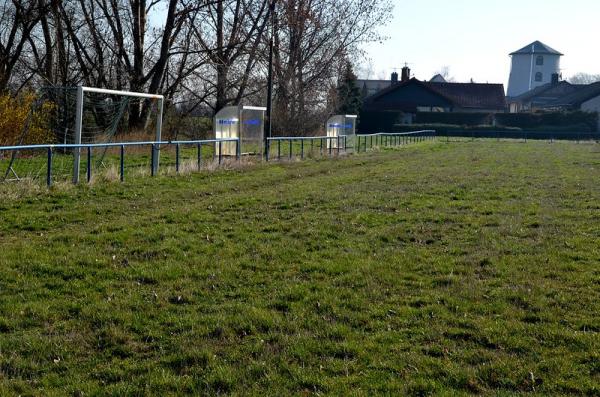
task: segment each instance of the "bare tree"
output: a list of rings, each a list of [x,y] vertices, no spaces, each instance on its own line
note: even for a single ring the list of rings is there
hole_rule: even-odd
[[[256,65],[259,59],[259,52],[262,48],[262,38],[267,26],[269,14],[269,0],[254,1],[248,0],[221,0],[208,5],[205,10],[206,15],[201,26],[195,27],[195,39],[201,49],[210,58],[210,66],[205,71],[214,83],[209,85],[208,89],[214,91],[215,99],[214,107],[216,111],[231,103],[239,103],[257,77]]]
[[[568,81],[572,84],[589,84],[593,83],[598,82],[600,81],[600,74],[599,74],[577,73],[569,78]]]
[[[61,13],[65,22],[65,28],[73,45],[73,51],[84,82],[89,85],[155,93],[166,91],[174,95],[185,76],[190,75],[186,67],[190,61],[189,28],[195,24],[198,13],[205,5],[205,1],[183,0],[131,0],[127,2],[123,0],[76,0],[61,4]],[[143,122],[149,106],[145,105],[138,111],[130,110],[130,125],[139,125]],[[148,16],[153,13],[159,13],[164,21],[161,26],[151,27]],[[179,70],[178,74],[168,72],[169,66]]]
[[[304,133],[315,128],[312,116],[309,111],[323,111],[327,93],[336,79],[336,71],[342,70],[348,53],[359,53],[359,45],[379,39],[377,29],[390,18],[392,7],[388,0],[286,0],[278,3],[275,40],[274,69],[276,80],[275,103],[276,129],[286,129],[289,133],[291,128],[298,128],[297,132]]]
[[[451,74],[450,67],[446,65],[440,68],[435,74],[438,75],[438,74],[443,77],[446,82],[456,82],[456,80]]]
[[[0,7],[0,91],[6,91],[13,77],[13,72],[23,53],[30,38],[32,31],[39,22],[41,17],[46,12],[46,5],[44,1],[40,0],[2,0]],[[32,76],[20,76],[15,83],[20,86],[15,89],[17,90]]]

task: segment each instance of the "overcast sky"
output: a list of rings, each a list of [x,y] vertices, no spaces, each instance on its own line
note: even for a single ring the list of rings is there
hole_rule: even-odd
[[[393,19],[387,27],[380,31],[390,38],[382,44],[372,44],[368,46],[367,54],[371,61],[371,78],[389,77],[394,68],[400,68],[407,62],[418,79],[427,79],[444,66],[449,66],[451,75],[458,81],[468,81],[472,78],[477,82],[504,83],[506,88],[510,67],[510,58],[508,54],[538,40],[563,53],[561,66],[564,79],[578,72],[600,74],[600,0],[392,0],[394,4]],[[357,70],[364,77],[368,68]]]

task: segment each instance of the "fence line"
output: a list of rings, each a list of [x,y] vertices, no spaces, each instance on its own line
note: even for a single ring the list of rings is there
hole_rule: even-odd
[[[334,153],[338,155],[342,149],[345,153],[348,148],[347,144],[348,136],[343,135],[334,137],[330,136],[304,137],[268,137],[266,143],[265,158],[267,162],[271,160],[272,156],[271,155],[272,143],[277,141],[277,154],[276,158],[280,160],[282,156],[281,144],[287,142],[289,147],[288,158],[292,159],[294,155],[294,143],[299,142],[300,146],[299,151],[301,159],[305,159],[305,142],[310,141],[309,153],[313,154],[315,147],[316,147],[321,155],[328,153],[331,157]],[[318,141],[318,145],[314,144]]]
[[[557,131],[553,132],[535,131],[484,131],[473,130],[469,131],[445,131],[438,133],[439,137],[449,143],[452,138],[461,138],[473,140],[478,139],[515,140],[521,140],[526,142],[529,140],[547,140],[551,142],[563,140],[568,141],[600,141],[600,132],[563,132]]]
[[[360,152],[362,147],[364,153],[368,148],[397,146],[411,143],[415,143],[430,140],[435,140],[437,135],[435,130],[423,130],[421,131],[399,133],[383,133],[385,132],[370,134],[357,134],[357,152]]]
[[[218,164],[221,164],[223,159],[223,152],[222,147],[223,143],[235,142],[236,150],[236,159],[240,159],[240,142],[239,138],[222,138],[221,139],[187,140],[130,142],[83,144],[51,144],[31,145],[9,146],[0,146],[0,153],[6,151],[11,152],[11,159],[4,175],[3,180],[7,180],[11,172],[19,179],[19,177],[13,168],[17,153],[21,151],[46,151],[46,182],[47,186],[52,186],[52,168],[55,150],[60,149],[72,149],[79,152],[82,149],[87,149],[86,155],[87,159],[86,172],[87,182],[91,182],[92,172],[92,153],[94,148],[119,148],[119,176],[121,181],[124,181],[125,169],[125,149],[128,147],[138,147],[151,146],[151,162],[150,167],[152,177],[158,173],[158,160],[161,147],[175,147],[175,168],[177,173],[180,173],[181,159],[181,147],[195,145],[197,152],[197,169],[201,168],[203,146],[213,146],[213,158],[218,158]]]
[[[77,144],[45,144],[10,146],[0,146],[0,161],[4,152],[11,152],[11,157],[7,168],[2,180],[7,180],[12,171],[18,181],[19,176],[13,167],[15,163],[18,153],[22,151],[45,152],[46,159],[43,165],[47,186],[51,186],[53,182],[53,164],[55,160],[55,155],[58,150],[70,150],[73,154],[82,152],[87,160],[85,173],[88,184],[92,178],[92,159],[94,155],[94,150],[114,148],[118,148],[118,168],[120,181],[124,181],[125,175],[125,162],[126,148],[150,146],[150,175],[155,176],[159,169],[158,165],[161,147],[175,147],[175,170],[179,174],[181,165],[181,146],[195,146],[196,154],[197,169],[201,169],[203,147],[212,147],[212,158],[220,164],[223,160],[223,143],[235,143],[235,157],[238,161],[241,156],[241,143],[239,138],[222,138],[218,139],[156,141]],[[307,153],[313,154],[316,148],[320,154],[332,156],[353,150],[357,152],[364,151],[377,146],[387,147],[428,140],[435,139],[436,133],[432,130],[398,133],[380,133],[349,136],[283,137],[270,137],[266,139],[265,156],[267,162],[275,157],[282,159],[282,144],[289,148],[287,155],[289,159],[298,156],[303,160]],[[74,181],[78,179],[79,174],[74,173],[79,171],[78,167],[72,171]],[[277,156],[272,156],[273,147],[276,143]],[[42,156],[39,161],[44,161]]]

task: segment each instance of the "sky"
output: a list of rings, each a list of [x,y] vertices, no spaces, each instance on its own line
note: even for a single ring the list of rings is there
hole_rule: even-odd
[[[507,85],[510,68],[510,58],[508,54],[538,40],[565,54],[561,61],[562,74],[565,79],[579,72],[600,74],[600,0],[447,0],[390,0],[394,3],[393,18],[389,25],[379,31],[389,39],[381,43],[372,43],[365,47],[368,59],[357,71],[359,78],[388,78],[395,68],[401,68],[407,62],[415,77],[422,80],[429,79],[444,66],[448,66],[450,75],[460,82],[468,82],[471,78],[476,82],[501,83]]]

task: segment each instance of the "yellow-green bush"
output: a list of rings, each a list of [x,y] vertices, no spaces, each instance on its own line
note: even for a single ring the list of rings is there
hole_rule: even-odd
[[[35,94],[29,93],[24,93],[15,97],[7,94],[0,95],[0,145],[17,145],[26,125],[29,121],[28,131],[22,144],[34,144],[51,143],[54,139],[50,126],[51,116],[55,105],[49,102],[45,103],[33,112],[31,112],[32,106],[36,100]]]

